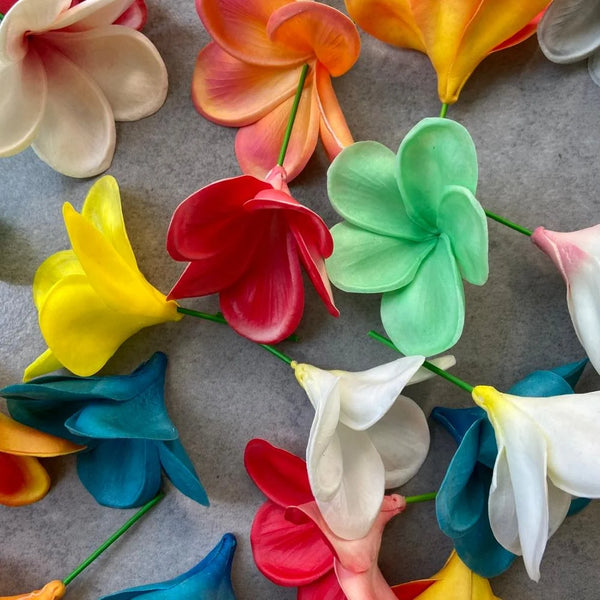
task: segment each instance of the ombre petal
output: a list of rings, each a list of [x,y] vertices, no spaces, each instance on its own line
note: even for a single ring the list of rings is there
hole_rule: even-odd
[[[147,8],[144,0],[134,0],[130,5],[118,18],[114,23],[114,24],[132,28],[138,30],[138,31],[142,29],[146,23],[147,19]]]
[[[46,495],[50,487],[50,478],[45,470],[36,458],[29,456],[19,456],[0,452],[0,505],[9,506],[20,506],[30,504],[38,501]]]
[[[111,24],[119,18],[132,3],[132,0],[86,0],[76,3],[72,3],[69,10],[62,12],[52,25],[52,30],[67,29],[72,32],[88,30]]]
[[[58,600],[63,597],[66,591],[66,588],[63,582],[59,580],[53,580],[45,585],[42,589],[19,595],[0,597],[0,600]]]
[[[518,44],[532,36],[537,30],[542,17],[547,9],[543,9],[539,14],[520,30],[512,36],[496,46],[492,51],[495,52],[506,49]]]

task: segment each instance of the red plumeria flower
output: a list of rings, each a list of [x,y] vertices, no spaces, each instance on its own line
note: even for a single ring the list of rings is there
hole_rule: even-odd
[[[201,50],[197,60],[192,86],[193,100],[199,112],[207,118],[222,125],[241,127],[235,142],[236,155],[243,172],[263,179],[276,161],[303,64],[309,64],[310,69],[301,98],[297,120],[284,164],[291,180],[301,171],[314,151],[320,131],[323,142],[331,159],[344,147],[353,141],[331,83],[331,76],[338,76],[348,71],[359,57],[360,38],[355,26],[347,16],[329,6],[311,1],[277,0],[196,0],[196,6],[201,20],[214,41]]]
[[[283,168],[277,166],[265,181],[246,175],[215,182],[199,190],[183,201],[174,213],[167,236],[167,250],[174,260],[191,261],[169,294],[169,300],[219,293],[221,311],[231,327],[244,336],[259,343],[275,343],[289,336],[296,328],[301,318],[304,304],[304,293],[300,263],[304,266],[314,286],[332,315],[338,316],[323,262],[333,252],[333,242],[327,227],[318,215],[295,200],[289,193]]]

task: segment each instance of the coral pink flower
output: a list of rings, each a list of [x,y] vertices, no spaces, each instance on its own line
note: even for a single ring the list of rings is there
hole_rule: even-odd
[[[260,439],[254,439],[247,444],[245,455],[246,470],[268,499],[257,512],[251,529],[251,541],[255,562],[265,576],[279,585],[298,587],[298,600],[380,600],[395,599],[395,595],[388,586],[377,566],[377,561],[383,529],[388,520],[406,508],[404,499],[399,495],[385,496],[380,514],[366,537],[356,540],[344,540],[333,534],[324,521],[311,493],[305,464],[303,460]]]
[[[339,76],[350,69],[358,57],[360,49],[360,38],[351,20],[340,12],[319,2],[284,0],[196,0],[197,12],[214,41],[201,50],[197,60],[192,87],[193,98],[198,111],[210,120],[223,125],[241,127],[235,142],[236,155],[243,172],[262,178],[276,162],[303,63],[309,63],[310,67],[284,166],[291,180],[301,171],[314,151],[319,133],[331,158],[353,141],[331,84],[330,76]]]
[[[292,198],[285,182],[285,171],[277,166],[265,182],[248,175],[221,180],[202,188],[183,201],[173,214],[167,237],[167,250],[174,259],[191,262],[169,294],[169,300],[219,293],[221,310],[228,323],[240,334],[260,343],[275,343],[287,337],[296,329],[303,312],[304,293],[300,263],[304,266],[313,284],[332,315],[338,316],[324,266],[324,259],[332,254],[333,242],[326,226],[319,216]]]
[[[121,121],[136,120],[153,113],[163,104],[167,89],[167,75],[165,66],[158,52],[151,42],[136,29],[143,25],[146,12],[143,0],[19,0],[1,0],[0,9],[9,9],[0,23],[0,101],[4,109],[0,112],[0,156],[9,156],[21,151],[30,145],[42,160],[61,173],[75,177],[86,177],[98,174],[109,166],[115,150],[115,119]]]

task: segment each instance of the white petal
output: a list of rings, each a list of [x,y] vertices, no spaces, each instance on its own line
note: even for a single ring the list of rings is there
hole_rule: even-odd
[[[111,24],[132,4],[132,0],[86,0],[74,6],[60,16],[53,25],[52,30],[62,29],[68,27],[70,31],[81,31]]]
[[[569,63],[578,61],[588,56],[600,46],[600,3],[594,0],[554,0],[547,10],[538,27],[538,38],[541,49],[548,59],[557,63]]]
[[[384,418],[370,428],[367,432],[370,438],[381,457],[385,468],[385,489],[397,487],[404,484],[415,475],[422,465],[428,453],[430,441],[430,433],[426,418],[422,410],[413,400],[401,395],[387,413]]]
[[[110,106],[93,80],[58,52],[47,48],[43,56],[44,65],[48,79],[48,95],[45,112],[39,127],[37,136],[32,146],[38,156],[56,170],[71,177],[87,177],[95,175],[107,169],[114,153],[115,141],[115,126]]]
[[[156,112],[163,105],[167,91],[167,71],[160,55],[152,43],[141,33],[133,29],[115,25],[108,25],[84,32],[74,33],[67,32],[46,34],[45,40],[49,41],[74,63],[94,79],[101,89],[111,106],[115,119],[121,121],[136,120]]]
[[[405,386],[423,362],[424,356],[412,356],[401,358],[389,363],[361,372],[332,371],[340,377],[340,421],[345,425],[356,430],[366,430],[383,417],[393,404]]]
[[[548,537],[551,537],[562,523],[566,517],[569,510],[572,498],[571,494],[566,493],[554,485],[550,479],[547,479],[549,514],[549,530]]]
[[[0,70],[0,88],[2,92],[0,96],[0,156],[9,156],[21,151],[30,145],[36,134],[43,115],[47,94],[46,76],[40,59],[35,51],[30,51],[23,60],[12,64]]]
[[[445,355],[439,357],[433,358],[428,361],[442,370],[447,370],[457,364],[454,355]],[[424,367],[420,367],[407,384],[408,385],[416,384],[436,376],[433,372]]]
[[[592,79],[596,85],[600,86],[600,52],[595,52],[588,58],[588,71]]]

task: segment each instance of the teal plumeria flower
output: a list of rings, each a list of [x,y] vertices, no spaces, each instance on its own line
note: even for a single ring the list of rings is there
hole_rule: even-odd
[[[439,118],[427,118],[418,123],[402,141],[397,155],[376,141],[360,142],[345,148],[332,164],[328,173],[328,194],[333,207],[346,221],[332,227],[334,253],[325,263],[331,280],[341,290],[360,293],[382,293],[381,316],[384,328],[396,346],[406,355],[432,355],[444,351],[456,343],[462,332],[464,321],[464,294],[462,278],[476,285],[484,284],[488,276],[488,237],[485,213],[475,197],[478,168],[474,144],[466,129],[455,121]]]

